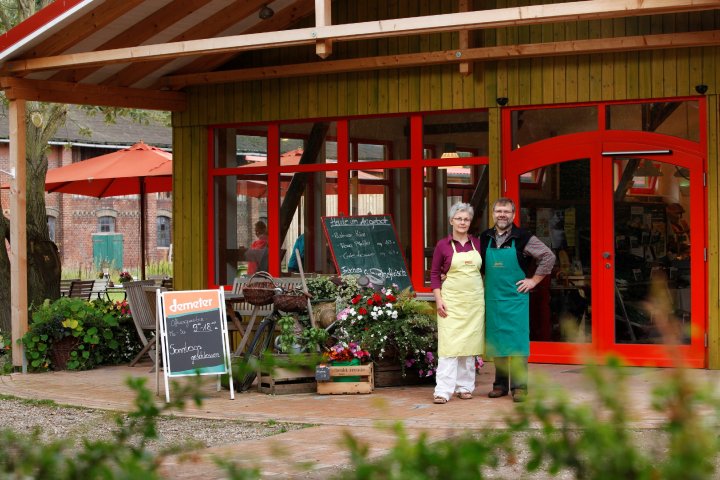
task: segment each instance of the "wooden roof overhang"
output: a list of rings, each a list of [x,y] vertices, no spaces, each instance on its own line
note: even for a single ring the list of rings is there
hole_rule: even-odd
[[[468,72],[471,62],[506,59],[720,45],[720,31],[714,30],[521,44],[472,47],[468,41],[468,31],[517,26],[528,26],[570,21],[609,19],[656,14],[704,11],[720,8],[720,0],[592,0],[484,10],[474,10],[472,0],[458,0],[458,12],[403,18],[381,18],[361,22],[332,25],[332,0],[277,0],[268,4],[276,13],[264,21],[257,15],[267,0],[58,0],[0,38],[0,86],[9,98],[180,111],[185,108],[184,88],[192,85],[453,63]],[[333,43],[374,39],[423,35],[459,31],[459,49],[417,52],[358,58],[332,58]],[[317,53],[314,60],[303,63],[227,69],[227,65],[242,64],[242,53],[254,50],[284,48],[291,46],[307,46]],[[297,29],[300,21],[313,26]]]

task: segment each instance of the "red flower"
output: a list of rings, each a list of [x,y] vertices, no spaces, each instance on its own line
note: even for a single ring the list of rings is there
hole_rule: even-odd
[[[372,297],[375,302],[381,302],[382,298],[378,293],[374,293]]]
[[[386,297],[389,302],[395,302],[397,300],[395,296],[391,294],[390,294]]]
[[[358,310],[358,313],[362,315],[364,315],[368,312],[366,308],[362,307],[361,306]]]
[[[373,299],[371,298],[367,300],[367,304],[369,305],[373,305]]]
[[[351,302],[352,304],[356,304],[360,301],[361,297],[361,295],[356,295],[356,296],[352,298]]]

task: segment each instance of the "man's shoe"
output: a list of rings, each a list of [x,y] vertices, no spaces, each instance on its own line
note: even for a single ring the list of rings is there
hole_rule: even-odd
[[[491,398],[497,398],[508,395],[508,390],[503,389],[499,388],[493,388],[493,390],[492,391],[488,393],[488,397]]]
[[[516,403],[520,403],[525,401],[527,396],[527,392],[524,390],[515,390],[513,393],[513,401]]]

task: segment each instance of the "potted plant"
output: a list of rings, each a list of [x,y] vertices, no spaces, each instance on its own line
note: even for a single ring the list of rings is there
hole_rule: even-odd
[[[324,329],[313,327],[304,327],[293,315],[282,315],[278,321],[280,332],[276,340],[276,347],[279,352],[288,354],[309,353],[318,353],[327,338],[327,333]]]
[[[413,293],[405,291],[397,294],[394,288],[384,288],[379,291],[365,288],[351,298],[348,303],[338,314],[338,326],[335,332],[338,340],[348,343],[357,342],[366,348],[374,361],[386,360],[393,361],[404,377],[408,368],[413,369],[418,377],[430,377],[434,374],[436,366],[437,331],[432,306],[427,302],[415,298]]]
[[[76,370],[90,369],[99,364],[126,361],[128,356],[139,350],[136,338],[132,335],[132,323],[127,311],[127,303],[98,300],[89,301],[78,298],[63,297],[53,302],[47,300],[34,311],[28,331],[22,339],[30,369],[34,371],[43,371],[51,368],[57,370],[67,369]]]
[[[370,361],[370,353],[362,348],[357,342],[339,342],[329,348],[324,356],[331,365],[338,366],[349,366],[358,365]],[[360,382],[360,377],[355,376],[336,377],[332,381],[339,382]]]
[[[133,280],[133,278],[129,271],[122,271],[119,275],[119,282],[123,284],[125,283]]]

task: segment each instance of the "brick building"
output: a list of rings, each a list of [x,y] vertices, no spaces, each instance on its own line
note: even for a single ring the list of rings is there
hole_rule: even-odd
[[[140,263],[140,219],[138,195],[107,198],[97,198],[66,194],[52,193],[46,195],[46,207],[51,238],[58,246],[64,272],[85,277],[98,272],[100,267],[97,263],[99,258],[118,258],[112,263],[115,268],[138,270]],[[107,124],[101,116],[88,116],[81,110],[71,107],[66,124],[51,142],[48,157],[49,168],[55,168],[102,155],[133,145],[141,140],[150,145],[169,150],[171,143],[171,128],[155,123],[141,125],[120,117],[115,124]],[[171,253],[172,193],[147,194],[146,244],[147,252],[146,265],[168,260]],[[8,171],[8,134],[6,122],[0,122],[0,168]],[[3,190],[0,198],[4,214],[9,215],[8,190]],[[89,138],[80,132],[88,128],[93,133]],[[6,183],[8,178],[2,178],[2,183]]]

